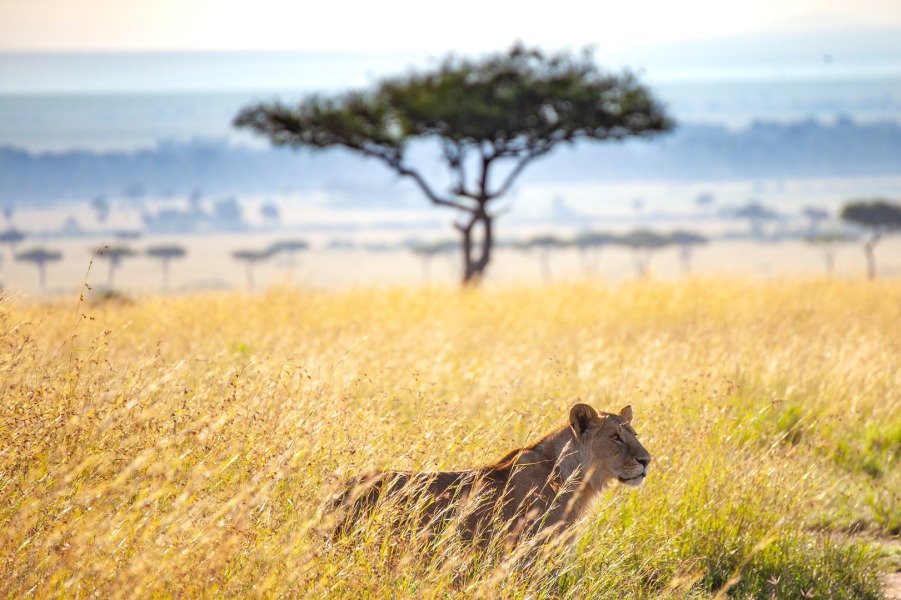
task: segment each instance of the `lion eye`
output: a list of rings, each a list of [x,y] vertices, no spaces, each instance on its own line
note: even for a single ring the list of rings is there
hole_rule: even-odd
[[[623,439],[619,434],[614,434],[612,438],[614,442],[618,444],[622,444],[624,440]]]

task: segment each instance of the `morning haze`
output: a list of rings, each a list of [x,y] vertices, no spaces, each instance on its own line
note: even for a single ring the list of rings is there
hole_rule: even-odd
[[[0,0],[0,556],[0,597],[180,597],[616,599],[901,598],[897,539],[901,530],[901,235],[901,4],[895,0],[807,0],[506,3],[480,0],[286,3],[279,0]]]
[[[575,240],[595,232],[614,240],[636,230],[652,230],[662,235],[688,229],[712,243],[693,251],[693,270],[712,273],[733,269],[763,275],[823,270],[822,248],[803,240],[827,230],[852,238],[863,233],[838,218],[843,205],[854,198],[901,196],[901,172],[895,159],[901,147],[901,20],[896,7],[760,4],[727,10],[699,1],[677,10],[658,5],[655,19],[645,21],[587,4],[572,7],[597,17],[591,29],[562,16],[546,15],[540,20],[493,8],[462,37],[447,35],[458,13],[432,33],[400,6],[376,28],[361,23],[371,9],[360,7],[351,23],[326,6],[297,15],[310,25],[305,36],[288,36],[282,25],[260,20],[265,7],[248,14],[227,3],[210,12],[203,3],[168,3],[128,8],[96,1],[72,15],[63,4],[45,20],[24,4],[11,7],[0,16],[0,40],[0,173],[6,229],[63,254],[57,264],[47,264],[47,282],[40,286],[31,265],[15,260],[17,248],[10,247],[0,265],[7,288],[63,293],[77,285],[85,248],[124,236],[135,249],[173,239],[191,250],[173,269],[170,290],[242,286],[247,280],[228,247],[262,249],[284,237],[308,241],[307,259],[288,272],[277,267],[278,260],[260,260],[257,286],[288,280],[326,285],[369,281],[451,281],[459,277],[453,257],[440,269],[416,250],[456,239],[452,216],[433,210],[411,182],[398,180],[371,161],[339,151],[292,153],[230,126],[240,108],[264,100],[298,101],[308,94],[364,89],[386,76],[432,68],[448,53],[476,57],[518,39],[550,49],[593,47],[594,60],[610,71],[634,70],[676,121],[676,129],[659,139],[560,148],[527,168],[512,188],[497,229],[499,259],[515,265],[487,272],[487,280],[548,278],[547,258],[530,258],[530,239],[553,236],[554,277],[582,277],[586,268]],[[631,247],[611,242],[593,274],[616,280],[635,273]],[[157,267],[141,254],[125,263],[118,284],[132,291],[151,291],[156,285],[141,272]],[[765,258],[771,247],[722,261],[719,250],[779,240],[791,260]],[[438,148],[420,142],[411,148],[410,159],[430,174],[442,171]],[[662,247],[654,265],[664,277],[679,274],[686,249]],[[854,274],[863,258],[844,243],[832,249],[840,271]],[[373,265],[358,272],[327,267],[330,262]],[[766,218],[758,223],[742,216],[756,211]],[[883,272],[898,269],[890,252]],[[360,253],[362,260],[340,258],[341,253]]]

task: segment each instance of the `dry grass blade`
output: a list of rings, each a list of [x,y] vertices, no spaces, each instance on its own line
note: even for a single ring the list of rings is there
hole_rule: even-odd
[[[613,598],[815,597],[878,598],[887,538],[898,534],[901,442],[901,285],[893,281],[806,281],[748,282],[719,279],[471,290],[405,288],[321,293],[279,288],[254,297],[229,293],[81,304],[73,326],[71,302],[30,304],[4,297],[0,308],[0,597],[183,596]],[[576,399],[600,408],[633,404],[642,442],[655,457],[646,484],[637,491],[614,487],[600,496],[574,530],[574,545],[542,544],[536,560],[522,560],[534,547],[474,553],[449,532],[425,542],[410,531],[392,531],[390,511],[410,512],[408,505],[379,510],[344,539],[328,546],[320,506],[345,479],[372,468],[431,472],[489,463],[557,424]]]

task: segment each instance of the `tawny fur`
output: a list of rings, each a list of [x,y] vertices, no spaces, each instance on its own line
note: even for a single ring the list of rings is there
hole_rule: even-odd
[[[523,536],[550,535],[565,530],[583,515],[591,500],[614,480],[637,486],[644,482],[651,456],[638,440],[635,430],[631,427],[632,409],[629,405],[617,413],[599,413],[586,404],[576,404],[570,411],[569,423],[554,430],[531,445],[510,451],[495,464],[458,471],[412,473],[399,471],[370,472],[350,480],[332,506],[342,514],[334,535],[341,535],[362,518],[366,518],[378,503],[389,499],[397,504],[408,517],[412,514],[417,528],[435,531],[455,521],[464,539],[485,542],[502,531],[510,543],[517,543]]]

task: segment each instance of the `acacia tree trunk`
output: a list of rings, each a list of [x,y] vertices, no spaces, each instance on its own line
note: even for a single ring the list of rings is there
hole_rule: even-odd
[[[823,254],[827,272],[827,275],[831,277],[834,275],[835,267],[835,250],[832,245],[827,243],[824,249]]]
[[[254,261],[250,260],[246,261],[245,271],[247,287],[248,291],[254,291],[253,263]]]
[[[421,260],[422,260],[421,271],[421,279],[423,283],[427,283],[430,278],[429,274],[430,272],[430,268],[431,256],[423,256]]]
[[[876,268],[874,250],[875,246],[879,239],[879,234],[877,234],[872,238],[866,242],[864,246],[867,263],[868,278],[872,280],[876,278]]]
[[[116,258],[110,256],[109,263],[109,267],[107,277],[107,288],[111,290],[113,289],[113,284],[115,271],[118,265],[118,262]]]
[[[595,247],[586,245],[584,246],[580,246],[579,251],[583,274],[586,276],[592,276],[597,274],[599,255],[601,251],[599,247]]]
[[[690,275],[691,271],[691,265],[693,253],[693,250],[690,244],[683,244],[681,248],[680,256],[682,261],[683,273],[685,275]]]
[[[640,280],[647,277],[652,251],[650,248],[637,247],[634,252],[634,261],[637,275]]]
[[[165,257],[161,259],[162,281],[162,287],[163,291],[169,291],[169,259]]]
[[[469,285],[478,285],[490,261],[493,241],[492,236],[492,217],[486,212],[483,206],[471,213],[465,223],[456,225],[462,236],[463,270],[462,282],[464,286]],[[481,239],[475,239],[475,234],[481,229]]]
[[[544,283],[549,283],[551,280],[550,257],[550,249],[546,248],[537,248],[541,272]]]

